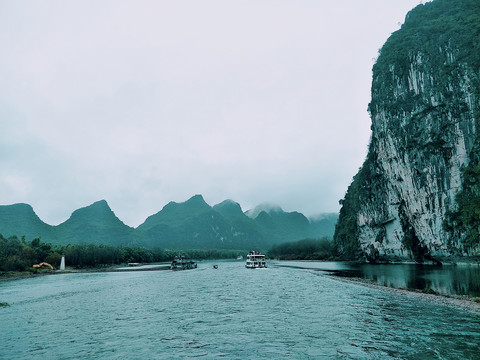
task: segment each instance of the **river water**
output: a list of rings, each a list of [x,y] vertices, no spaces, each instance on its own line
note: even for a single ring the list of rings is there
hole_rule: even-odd
[[[286,263],[272,263],[268,269],[247,270],[239,261],[216,262],[218,269],[213,269],[213,262],[200,262],[198,269],[186,271],[151,271],[59,274],[0,283],[0,301],[10,305],[0,308],[0,359],[181,359],[185,358],[274,359],[480,359],[480,316],[411,294],[401,294],[338,280],[317,269],[304,269],[281,266]]]
[[[480,266],[476,264],[454,265],[445,265],[441,266],[414,264],[368,264],[341,262],[290,261],[277,263],[289,267],[303,269],[310,269],[320,271],[326,274],[330,274],[350,278],[360,278],[382,286],[397,288],[425,291],[432,290],[437,293],[443,295],[465,295],[473,297],[480,297]]]

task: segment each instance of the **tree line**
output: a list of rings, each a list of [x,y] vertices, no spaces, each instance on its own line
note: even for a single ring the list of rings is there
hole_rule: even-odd
[[[138,246],[121,246],[117,247],[106,245],[89,244],[73,245],[54,245],[42,242],[39,237],[27,242],[25,236],[20,238],[13,236],[6,238],[0,234],[0,273],[11,271],[35,271],[32,265],[44,262],[50,263],[56,270],[60,267],[61,257],[65,256],[67,266],[77,268],[103,267],[128,263],[150,263],[171,261],[179,253],[187,258],[199,260],[216,259],[232,259],[245,254],[245,250],[205,249],[173,250],[157,248],[149,249]],[[283,260],[325,260],[333,258],[332,243],[327,237],[319,239],[306,239],[295,242],[289,242],[273,246],[267,253],[267,257]]]
[[[319,239],[306,239],[294,242],[288,242],[273,246],[267,254],[269,257],[281,260],[325,260],[333,258],[332,243],[328,238],[323,238]]]
[[[141,263],[164,262],[170,261],[179,254],[179,250],[173,250],[156,248],[150,249],[137,246],[123,246],[115,247],[107,245],[86,244],[61,246],[44,243],[38,238],[28,242],[24,236],[20,239],[16,236],[5,238],[0,233],[0,272],[13,271],[34,271],[33,265],[46,261],[58,270],[63,254],[65,257],[67,266],[78,268],[99,267],[135,262]],[[225,259],[234,258],[246,252],[240,250],[197,249],[181,250],[181,255],[197,260],[212,259]]]

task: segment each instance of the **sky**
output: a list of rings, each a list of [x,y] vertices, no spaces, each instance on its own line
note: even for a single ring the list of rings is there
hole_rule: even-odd
[[[370,102],[371,70],[379,50],[391,33],[399,29],[408,11],[419,4],[420,0],[127,0],[0,0],[0,204],[29,203],[43,221],[54,226],[66,220],[74,210],[104,198],[118,217],[129,226],[137,226],[171,201],[182,202],[200,193],[211,206],[230,198],[239,203],[245,211],[265,202],[277,204],[287,211],[299,211],[308,216],[339,211],[339,203],[366,156],[370,133],[370,119],[366,108]]]

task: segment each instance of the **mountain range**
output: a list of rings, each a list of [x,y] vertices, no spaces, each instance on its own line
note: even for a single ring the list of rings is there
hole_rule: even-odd
[[[162,210],[150,216],[137,228],[129,227],[118,218],[105,200],[98,201],[90,205],[74,211],[68,220],[56,226],[48,225],[38,217],[29,204],[0,205],[0,234],[6,237],[16,235],[20,237],[24,236],[29,241],[38,237],[44,242],[61,245],[90,243],[114,246],[142,246],[150,248],[186,249],[203,248],[232,249],[266,249],[276,244],[308,238],[332,237],[338,217],[338,214],[322,214],[310,219],[298,212],[286,212],[276,205],[263,204],[244,213],[239,204],[231,200],[226,200],[212,207],[206,203],[201,195],[196,195],[182,203],[171,202],[164,206]]]

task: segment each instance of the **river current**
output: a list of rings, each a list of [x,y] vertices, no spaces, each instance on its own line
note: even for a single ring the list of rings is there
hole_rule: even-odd
[[[339,280],[314,269],[302,269],[272,265],[267,269],[246,270],[242,261],[216,262],[218,269],[213,268],[213,262],[201,262],[197,269],[186,271],[150,271],[59,274],[0,283],[0,301],[10,305],[0,308],[0,359],[181,359],[185,358],[274,359],[480,359],[480,316],[411,294],[402,294]]]

